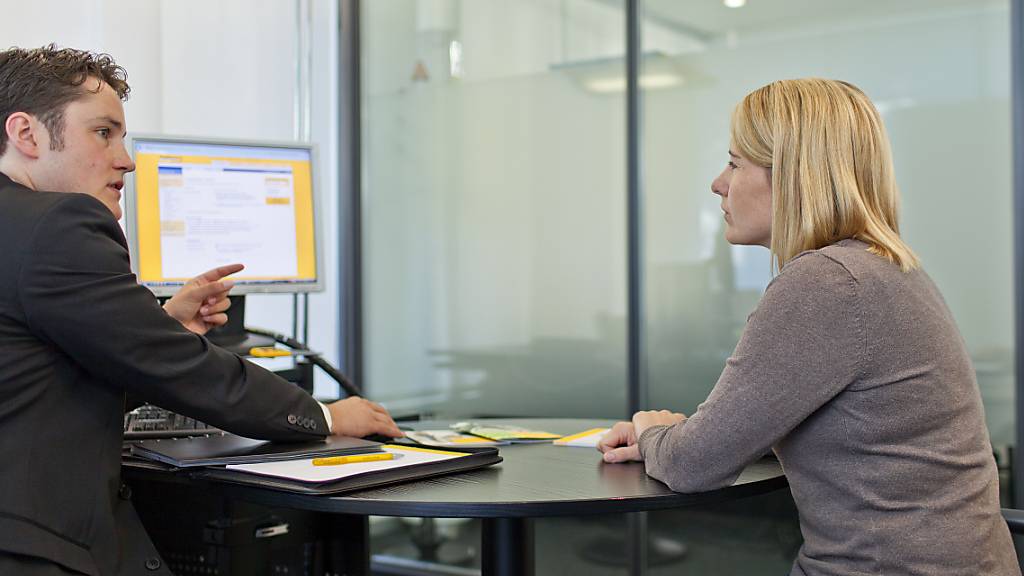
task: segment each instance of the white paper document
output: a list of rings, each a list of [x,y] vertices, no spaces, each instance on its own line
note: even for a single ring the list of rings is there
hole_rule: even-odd
[[[566,436],[554,441],[553,444],[560,446],[583,447],[596,448],[601,437],[609,431],[609,428],[596,428],[575,434]]]
[[[334,465],[313,466],[313,459],[305,459],[251,464],[229,465],[226,469],[313,483],[328,482],[362,474],[419,464],[443,461],[468,455],[467,454],[395,445],[384,445],[381,450],[394,454],[394,459],[368,462],[357,462]]]

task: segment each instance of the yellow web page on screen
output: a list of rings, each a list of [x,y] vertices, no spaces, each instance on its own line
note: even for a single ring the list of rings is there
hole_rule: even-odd
[[[186,280],[215,266],[236,262],[246,264],[246,270],[234,277],[239,280],[313,280],[316,276],[311,170],[309,161],[140,153],[136,157],[135,207],[137,227],[139,280],[143,282],[162,282]]]

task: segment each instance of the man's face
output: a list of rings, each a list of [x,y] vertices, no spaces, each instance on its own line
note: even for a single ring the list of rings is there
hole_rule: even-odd
[[[120,199],[125,173],[135,170],[135,166],[124,145],[125,123],[122,102],[111,87],[97,79],[91,77],[84,85],[87,91],[82,97],[68,104],[64,113],[63,149],[50,150],[50,135],[44,127],[39,131],[39,156],[32,169],[32,180],[37,190],[62,192],[82,192],[97,198],[111,211],[116,219],[121,219]]]

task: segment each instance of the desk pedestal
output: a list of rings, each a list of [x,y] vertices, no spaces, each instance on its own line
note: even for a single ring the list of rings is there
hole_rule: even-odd
[[[534,576],[534,538],[533,521],[528,518],[484,518],[482,529],[482,576]]]

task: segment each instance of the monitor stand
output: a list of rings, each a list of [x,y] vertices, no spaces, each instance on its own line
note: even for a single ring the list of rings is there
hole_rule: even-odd
[[[211,342],[241,356],[247,356],[252,347],[274,346],[275,342],[273,338],[249,333],[244,329],[245,309],[245,296],[241,295],[229,296],[231,305],[228,311],[228,322],[224,325],[210,330],[206,335]]]

